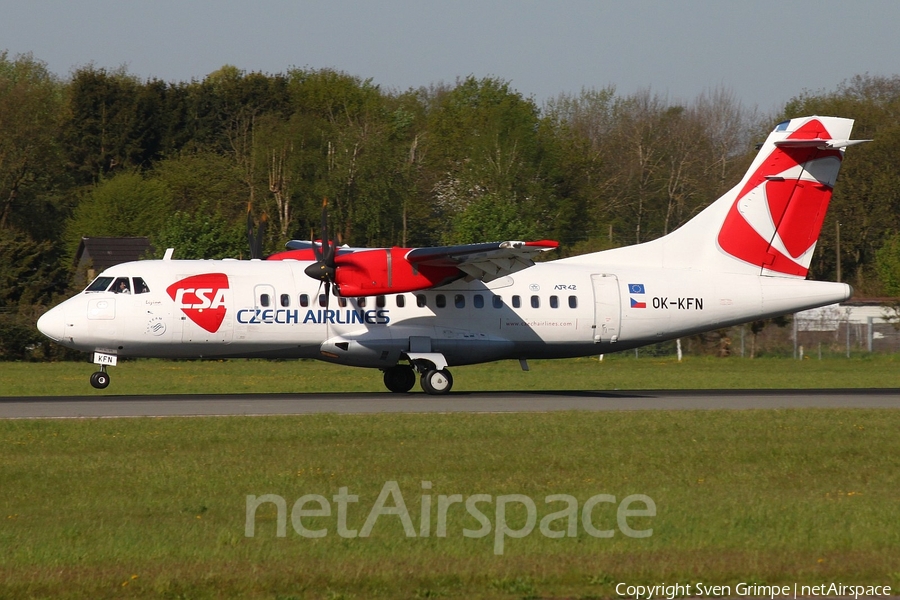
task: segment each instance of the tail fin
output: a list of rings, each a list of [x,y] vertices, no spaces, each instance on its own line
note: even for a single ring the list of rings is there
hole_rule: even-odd
[[[783,122],[771,133],[744,179],[736,188],[737,193],[721,226],[716,240],[720,250],[737,260],[760,269],[760,274],[802,278],[806,276],[841,164],[845,147],[860,142],[848,140],[853,120],[830,117],[808,117]]]
[[[769,136],[741,182],[676,231],[651,242],[602,252],[603,263],[802,278],[807,275],[811,259],[831,197],[845,148],[869,140],[848,140],[854,121],[842,118],[813,116],[789,120],[779,124]],[[565,260],[596,263],[598,258],[588,255]]]

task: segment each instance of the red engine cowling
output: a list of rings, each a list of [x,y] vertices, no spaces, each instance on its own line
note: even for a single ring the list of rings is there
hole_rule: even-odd
[[[414,265],[404,258],[410,249],[394,247],[387,248],[358,251],[342,255],[338,254],[335,259],[336,267],[335,281],[341,296],[365,296],[409,292],[439,286],[460,278],[465,274],[453,266]]]
[[[335,283],[338,295],[346,297],[369,296],[417,291],[445,284],[465,276],[462,272],[454,266],[415,265],[404,258],[411,249],[407,248],[392,247],[386,248],[355,250],[351,251],[338,249],[335,258]],[[267,260],[281,260],[290,259],[302,261],[313,261],[317,260],[312,249],[284,251],[271,256]]]

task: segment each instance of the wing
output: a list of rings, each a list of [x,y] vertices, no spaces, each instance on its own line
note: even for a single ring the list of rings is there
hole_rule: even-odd
[[[556,241],[542,240],[538,241],[511,241],[439,247],[407,248],[338,248],[331,268],[333,272],[328,280],[339,295],[348,297],[410,292],[438,287],[459,279],[490,281],[516,272],[534,265],[533,258],[543,252],[555,249],[560,245]],[[290,250],[272,255],[267,260],[281,260],[318,261],[317,250],[318,242],[295,240],[288,243]]]
[[[406,253],[405,260],[418,267],[455,267],[464,274],[467,280],[481,280],[487,282],[516,272],[534,265],[533,258],[541,253],[558,248],[558,242],[549,240],[539,241],[510,241],[438,247],[415,248]]]

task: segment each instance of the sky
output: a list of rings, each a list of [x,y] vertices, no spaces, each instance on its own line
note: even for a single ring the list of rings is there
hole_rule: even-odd
[[[790,99],[804,92],[830,91],[856,74],[900,75],[900,2],[889,0],[852,1],[846,0],[755,0],[751,2],[700,0],[664,1],[512,0],[330,0],[318,2],[303,0],[78,0],[0,0],[0,48],[13,56],[29,52],[63,78],[81,66],[122,68],[142,79],[155,78],[173,82],[201,79],[227,63],[244,70],[277,73],[293,68],[332,68],[373,81],[384,89],[401,91],[468,76],[498,77],[540,105],[560,94],[613,85],[622,96],[647,88],[676,102],[689,102],[706,91],[724,87],[746,106],[775,113]]]

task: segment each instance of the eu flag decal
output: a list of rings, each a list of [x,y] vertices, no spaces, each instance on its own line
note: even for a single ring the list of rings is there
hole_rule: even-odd
[[[630,298],[631,308],[646,308],[646,302],[644,302],[638,301],[633,298]]]
[[[628,285],[629,289],[629,293],[634,294],[645,294],[645,289],[644,284],[638,284],[630,283]]]

